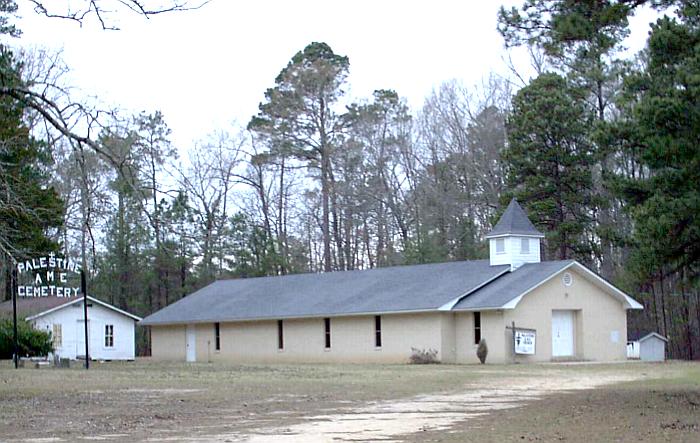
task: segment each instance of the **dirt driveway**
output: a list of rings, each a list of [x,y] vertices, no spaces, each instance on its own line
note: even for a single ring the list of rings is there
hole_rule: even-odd
[[[680,380],[700,388],[698,366],[624,364],[618,365],[464,366],[439,365],[422,367],[403,365],[384,366],[324,365],[276,366],[172,365],[143,362],[134,364],[107,364],[86,372],[79,370],[13,370],[0,365],[0,441],[48,442],[83,441],[300,442],[385,441],[473,441],[462,431],[478,422],[480,427],[493,414],[508,414],[504,420],[533,403],[547,404],[563,395],[603,391],[611,386],[650,386],[654,383],[676,384]],[[694,422],[686,420],[683,435],[700,436],[693,428]],[[489,433],[492,440],[482,438],[478,441],[499,441],[498,434]],[[684,379],[689,367],[694,371],[690,381]]]
[[[282,428],[259,428],[245,435],[218,435],[202,436],[200,441],[242,441],[254,443],[320,442],[341,441],[391,441],[402,435],[427,431],[448,430],[456,423],[485,415],[497,410],[515,408],[557,392],[590,389],[609,384],[631,381],[641,377],[630,374],[622,375],[600,375],[584,374],[579,376],[570,372],[554,372],[549,375],[529,378],[506,378],[490,382],[483,382],[478,386],[465,386],[462,392],[450,394],[416,396],[408,399],[378,402],[333,413],[308,417],[304,423]]]

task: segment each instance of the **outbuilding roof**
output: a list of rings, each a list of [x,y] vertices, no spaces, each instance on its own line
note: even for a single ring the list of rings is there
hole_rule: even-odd
[[[82,303],[84,297],[52,297],[17,297],[17,309],[18,317],[28,320],[32,320],[75,304]],[[92,303],[96,303],[106,308],[139,322],[141,318],[93,297],[88,296],[88,302]],[[13,312],[12,300],[8,300],[0,303],[0,316],[11,317]]]
[[[637,341],[642,342],[652,338],[657,338],[667,343],[668,339],[656,332],[638,331],[632,331],[628,333],[628,341]]]
[[[539,237],[544,237],[544,234],[537,230],[530,220],[525,212],[515,199],[512,199],[508,206],[499,220],[492,230],[486,235],[486,239],[508,235],[521,235]]]
[[[17,312],[19,318],[26,318],[61,306],[76,300],[75,298],[65,297],[53,297],[17,297]],[[7,300],[0,303],[0,316],[11,317],[13,313],[13,309],[12,300]]]

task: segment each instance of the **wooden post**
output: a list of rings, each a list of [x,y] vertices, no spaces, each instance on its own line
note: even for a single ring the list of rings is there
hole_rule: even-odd
[[[506,329],[511,329],[512,339],[511,351],[512,359],[512,363],[516,363],[515,342],[516,329],[514,320],[513,322],[512,320],[511,326],[506,326]]]
[[[17,312],[17,270],[13,267],[10,276],[11,281],[10,284],[10,290],[12,299],[13,313],[13,356],[14,366],[17,370],[19,363],[19,350],[18,335]]]
[[[515,364],[516,360],[515,345],[516,334],[516,330],[514,321],[512,321],[512,347],[511,349],[513,357],[513,361]]]

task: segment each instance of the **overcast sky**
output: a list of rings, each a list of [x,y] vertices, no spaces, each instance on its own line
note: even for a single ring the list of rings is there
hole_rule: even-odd
[[[117,106],[131,112],[161,110],[173,132],[173,140],[182,151],[214,130],[227,127],[235,120],[244,126],[256,111],[266,89],[274,85],[274,78],[295,53],[313,41],[326,41],[336,53],[350,58],[349,95],[356,98],[368,97],[374,89],[391,88],[406,98],[413,109],[419,108],[427,94],[445,80],[457,79],[470,86],[492,72],[507,74],[502,40],[496,29],[496,17],[499,4],[518,5],[521,1],[463,1],[433,0],[429,2],[359,0],[344,2],[306,0],[280,1],[267,0],[245,1],[214,0],[199,10],[160,15],[149,20],[121,13],[119,20],[120,31],[101,31],[94,23],[81,27],[72,22],[40,17],[33,13],[26,1],[20,1],[21,44],[63,49],[63,58],[71,69],[70,83],[110,106]],[[635,51],[643,47],[652,15],[647,11],[634,19],[628,46]],[[524,70],[527,60],[515,57]]]

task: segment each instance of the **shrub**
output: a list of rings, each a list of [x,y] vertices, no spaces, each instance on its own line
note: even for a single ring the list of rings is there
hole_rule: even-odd
[[[488,348],[485,339],[482,338],[479,342],[476,353],[479,360],[480,360],[481,364],[484,364],[486,360],[488,352]]]
[[[440,363],[437,357],[438,351],[433,349],[427,349],[429,350],[413,348],[411,348],[412,353],[410,357],[410,363],[415,364],[436,364]]]
[[[19,356],[24,357],[44,356],[53,351],[52,337],[50,333],[35,329],[30,323],[23,320],[18,320],[18,338]],[[13,323],[11,319],[0,319],[0,359],[11,359],[13,355],[13,340],[14,336],[13,329]]]

